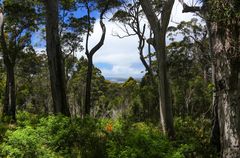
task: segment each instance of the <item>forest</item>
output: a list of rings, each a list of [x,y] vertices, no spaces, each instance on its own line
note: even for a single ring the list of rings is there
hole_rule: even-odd
[[[240,158],[240,0],[0,0],[0,157],[13,158],[185,158]],[[107,50],[112,57],[108,59],[112,63],[116,62],[123,63],[121,68],[115,68],[106,75],[106,69],[110,66],[106,63],[96,64],[95,59],[107,59]],[[106,39],[110,36],[114,37],[120,41],[131,39],[120,47],[127,51],[122,59],[113,42]],[[190,15],[191,19],[178,22],[172,20],[172,15],[181,20],[180,14],[174,13],[177,5],[184,17]],[[118,74],[123,69],[119,80],[112,80],[110,75]],[[113,32],[109,35],[109,24],[122,32]],[[133,58],[140,64],[124,64]],[[142,68],[135,72],[133,66]],[[129,46],[136,46],[133,51]]]

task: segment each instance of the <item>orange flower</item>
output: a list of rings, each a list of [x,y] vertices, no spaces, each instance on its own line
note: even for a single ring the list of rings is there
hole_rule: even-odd
[[[107,132],[112,132],[113,129],[112,124],[107,124],[106,128],[105,128]]]

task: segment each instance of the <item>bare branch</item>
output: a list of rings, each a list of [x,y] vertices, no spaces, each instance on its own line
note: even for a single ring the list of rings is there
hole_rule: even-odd
[[[121,39],[126,38],[131,36],[135,36],[137,34],[135,33],[123,35],[122,36],[117,33],[112,33],[112,37],[113,36],[117,37]]]
[[[185,13],[191,12],[195,13],[196,12],[200,12],[202,10],[201,7],[197,6],[190,6],[185,3],[184,0],[180,0],[178,1],[182,4],[183,8],[182,12]]]

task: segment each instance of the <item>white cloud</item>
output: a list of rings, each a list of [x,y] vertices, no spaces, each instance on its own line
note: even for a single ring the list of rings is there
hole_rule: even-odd
[[[105,22],[107,30],[104,44],[100,49],[94,56],[93,58],[94,64],[100,63],[104,63],[112,65],[112,69],[100,68],[102,72],[105,77],[116,77],[127,78],[131,76],[136,77],[141,77],[143,74],[140,72],[144,70],[142,66],[138,68],[132,66],[139,63],[141,63],[138,52],[137,48],[138,44],[138,40],[136,36],[124,38],[125,39],[120,39],[117,37],[112,35],[113,30],[115,32],[121,33],[121,29],[117,27],[115,23],[106,21]],[[89,42],[89,47],[90,49],[99,41],[102,32],[98,22],[97,20],[95,27],[94,28],[94,32],[91,36]],[[83,55],[83,53],[80,54]]]
[[[112,77],[127,78],[131,76],[134,77],[139,77],[143,76],[142,70],[143,72],[145,67],[141,66],[137,67],[132,65],[141,64],[137,48],[138,44],[138,40],[136,36],[127,38],[121,39],[112,35],[113,32],[116,32],[120,34],[124,32],[114,23],[105,21],[107,30],[106,37],[103,47],[95,54],[93,59],[95,64],[100,63],[104,63],[112,65],[112,69],[103,68],[105,67],[100,68],[102,72],[105,77]],[[179,23],[184,20],[190,20],[194,15],[190,13],[182,13],[182,6],[177,0],[173,8],[170,25],[175,25],[175,22]],[[99,41],[102,31],[97,20],[94,28],[94,32],[91,36],[89,42],[90,49]],[[85,54],[81,52],[78,56]]]

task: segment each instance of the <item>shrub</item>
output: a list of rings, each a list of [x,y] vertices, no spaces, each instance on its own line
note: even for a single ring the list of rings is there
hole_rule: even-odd
[[[217,157],[216,153],[209,143],[209,138],[210,122],[204,119],[194,120],[190,118],[177,118],[175,122],[177,136],[175,141],[169,141],[161,132],[158,128],[151,124],[142,122],[135,123],[124,120],[100,119],[87,118],[83,119],[71,119],[67,117],[59,115],[55,116],[41,117],[24,112],[17,115],[18,120],[17,125],[12,127],[4,125],[0,125],[0,130],[5,132],[7,127],[8,127],[6,134],[1,135],[3,143],[0,146],[0,157],[18,157],[23,158],[38,157],[42,158],[55,157],[64,157],[69,158],[73,157],[90,158],[139,158],[172,158],[199,157]]]
[[[211,145],[210,141],[211,125],[211,121],[208,119],[201,118],[193,119],[191,117],[187,117],[185,118],[176,118],[175,121],[175,126],[177,137],[175,144],[177,146],[181,145],[180,146],[180,150],[182,148],[185,156],[189,156],[194,157],[198,156],[199,157],[218,157],[218,153],[217,153],[215,148]],[[187,147],[181,144],[186,144],[189,146]]]

